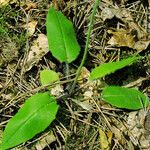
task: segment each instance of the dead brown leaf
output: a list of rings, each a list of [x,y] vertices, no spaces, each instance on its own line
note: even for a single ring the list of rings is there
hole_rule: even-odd
[[[28,24],[23,25],[23,27],[27,30],[27,34],[30,36],[32,36],[34,34],[36,26],[38,22],[35,20],[30,21]]]
[[[0,6],[3,6],[8,4],[10,0],[0,0]]]
[[[100,144],[101,150],[110,150],[111,143],[112,139],[112,132],[111,131],[106,133],[101,129],[99,129],[100,139],[99,137],[100,141]]]
[[[149,124],[149,122],[148,118],[147,118],[149,114],[149,110],[145,110],[143,109],[139,111],[130,112],[127,120],[128,134],[130,136],[130,140],[136,145],[140,144],[141,148],[143,148],[147,150],[149,149],[150,145],[150,136],[149,132],[150,133],[148,128]],[[145,113],[147,112],[148,114]],[[149,109],[148,107],[147,109]]]
[[[108,33],[113,35],[109,41],[108,40],[108,44],[115,46],[113,45],[118,46],[120,47],[121,46],[126,46],[132,48],[134,47],[135,43],[134,37],[135,39],[134,35],[131,34],[130,31],[128,31],[123,29],[119,29],[116,31],[108,30]]]
[[[146,30],[136,23],[133,18],[131,14],[127,9],[123,8],[119,8],[118,6],[114,6],[110,8],[107,5],[102,11],[101,16],[104,21],[107,19],[111,19],[114,17],[118,18],[119,19],[123,22],[126,27],[126,29],[120,28],[122,29],[116,29],[116,31],[108,30],[108,33],[113,35],[109,41],[108,40],[108,44],[119,47],[126,46],[130,48],[136,49],[137,51],[141,51],[146,49],[150,43],[150,34],[146,33]]]
[[[22,4],[22,8],[23,6],[26,11],[27,11],[31,9],[35,9],[37,7],[37,3],[34,2],[30,0],[26,0],[28,1],[22,2],[21,6]]]
[[[38,63],[41,58],[49,51],[48,46],[48,41],[46,35],[42,34],[39,34],[37,39],[34,41],[33,40],[33,45],[32,45],[26,60],[25,64],[24,68],[25,66],[25,72],[31,69],[34,65]]]
[[[122,29],[116,29],[116,31],[110,30],[108,30],[108,33],[113,35],[112,36],[108,42],[108,44],[113,45],[111,46],[123,47],[127,47],[135,49],[138,51],[140,51],[145,50],[148,46],[150,42],[150,39],[144,40],[146,39],[138,39],[136,32],[137,33],[134,29],[134,32],[133,30],[129,30],[128,28],[128,30]]]
[[[0,7],[8,5],[10,3],[14,3],[18,0],[0,0]]]
[[[150,131],[150,111],[149,111],[145,119],[145,121],[144,125],[146,130]]]

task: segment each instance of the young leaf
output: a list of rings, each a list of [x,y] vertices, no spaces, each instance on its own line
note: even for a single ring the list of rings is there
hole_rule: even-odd
[[[48,12],[48,13],[46,21],[46,25],[47,33],[49,48],[53,56],[59,60],[61,62],[71,63],[72,61],[76,59],[79,53],[80,49],[79,45],[77,41],[73,27],[72,22],[67,19],[61,12],[57,11],[52,7],[51,7]]]
[[[149,102],[148,97],[147,97],[139,91],[134,89],[124,88],[125,87],[109,86],[111,87],[106,87],[102,92],[102,96],[103,100],[109,103],[114,106],[118,107],[119,108],[123,108],[132,110],[136,110],[140,109],[149,105]]]
[[[126,59],[124,59],[122,60],[117,62],[113,62],[105,63],[93,69],[90,75],[90,79],[92,80],[100,78],[105,76],[106,75],[110,74],[126,66],[130,65],[135,62],[139,59],[139,57],[133,56],[134,57],[130,57]]]
[[[59,80],[59,76],[58,75],[55,71],[51,70],[45,70],[47,69],[43,70],[40,72],[40,80],[42,85],[46,85],[54,82]]]
[[[8,149],[16,146],[34,137],[36,134],[41,132],[55,119],[57,111],[58,111],[58,106],[54,97],[49,95],[46,91],[45,93],[39,93],[32,96],[28,99],[26,101],[24,105],[23,106],[14,117],[12,117],[6,126],[3,136],[1,148],[2,148],[2,150]]]

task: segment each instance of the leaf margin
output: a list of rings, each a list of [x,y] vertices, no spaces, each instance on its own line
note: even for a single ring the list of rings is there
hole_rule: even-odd
[[[47,128],[50,123],[51,125],[51,123],[56,117],[56,116],[59,106],[56,101],[55,97],[50,95],[48,92],[43,92],[45,93],[37,93],[28,98],[24,104],[18,111],[9,121],[6,126],[3,134],[2,142],[0,146],[1,149],[3,150],[18,146],[19,145],[22,143],[27,141],[31,139],[37,134],[42,132]],[[30,138],[23,140],[22,141],[17,143],[16,141],[17,144],[11,143],[13,144],[9,144],[8,141],[11,139],[12,139],[13,136],[11,136],[12,134],[10,135],[11,137],[12,138],[8,138],[9,136],[7,135],[10,131],[9,132],[10,128],[12,131],[11,127],[13,123],[12,122],[16,119],[16,115],[17,117],[21,114],[18,113],[22,112],[21,113],[25,110],[23,110],[26,106],[27,108],[27,103],[29,106],[30,101],[32,101],[37,96],[39,96],[39,94],[44,94],[41,96],[45,95],[43,96],[49,96],[50,99],[50,97],[53,98],[49,100],[49,104],[47,105],[55,104],[56,108],[56,109],[53,115],[51,117],[50,115],[51,121],[48,122],[51,122],[46,124],[42,130],[35,133],[34,135],[30,136]],[[48,101],[48,100],[49,99],[45,100]],[[18,139],[15,140],[18,141]],[[44,104],[43,106],[45,107]],[[37,121],[36,124],[37,126]],[[17,131],[18,133],[18,130]]]
[[[141,57],[139,56],[134,55],[131,57],[129,57],[125,59],[115,62],[111,62],[105,63],[97,67],[96,67],[91,71],[89,79],[91,80],[95,80],[99,78],[101,78],[105,76],[115,72],[116,71],[132,64],[139,60]],[[112,69],[112,64],[113,65],[117,65],[115,66],[116,68],[117,69]],[[123,63],[121,65],[118,63]],[[125,64],[123,64],[124,61]],[[111,68],[112,70],[110,71]],[[103,72],[105,73],[102,73]]]
[[[107,102],[108,103],[113,106],[123,109],[134,110],[138,110],[144,108],[142,107],[147,107],[150,103],[149,98],[144,94],[138,90],[133,88],[128,88],[117,86],[108,86],[104,88],[101,94],[102,96],[103,101]],[[117,91],[120,91],[117,93],[121,94],[122,92],[126,93],[126,95],[122,95],[123,98],[124,96],[124,98],[129,100],[130,99],[132,99],[132,97],[129,98],[127,96],[127,93],[132,92],[132,94],[128,96],[131,96],[131,95],[135,97],[136,93],[137,94],[139,102],[135,100],[138,100],[136,99],[131,103],[130,104],[130,100],[129,103],[127,103],[127,100],[124,100],[123,99],[122,103],[116,104],[118,103],[117,100],[114,100],[113,98],[114,98],[113,94]],[[112,93],[108,90],[112,90],[113,89],[112,95],[109,96],[109,98],[107,94],[107,96],[103,96],[106,94],[103,94],[108,92]],[[120,97],[117,97],[121,95],[115,95],[116,99],[120,99],[118,98]],[[110,98],[112,96],[112,101]],[[143,106],[143,104],[144,100],[145,102]],[[140,101],[139,99],[140,97]],[[142,99],[142,103],[141,101]]]

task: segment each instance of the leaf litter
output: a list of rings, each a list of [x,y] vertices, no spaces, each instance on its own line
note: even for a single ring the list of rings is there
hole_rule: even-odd
[[[113,1],[103,0],[100,5],[96,15],[93,31],[91,36],[91,40],[89,48],[89,56],[78,82],[77,90],[74,94],[74,99],[68,101],[68,102],[61,100],[58,101],[64,105],[52,129],[54,134],[53,138],[54,142],[48,140],[43,144],[37,145],[36,141],[40,143],[40,138],[36,138],[20,146],[26,148],[37,148],[42,149],[46,148],[65,149],[98,149],[107,147],[117,149],[133,149],[137,148],[149,149],[149,108],[143,110],[130,112],[123,110],[117,109],[103,102],[99,96],[99,91],[101,91],[106,83],[107,79],[117,84],[119,79],[109,76],[97,81],[89,81],[89,71],[97,65],[114,60],[119,60],[125,56],[129,56],[134,53],[141,53],[144,58],[142,61],[143,72],[141,74],[138,68],[136,74],[130,74],[132,69],[129,66],[129,70],[119,73],[118,73],[123,86],[129,86],[140,78],[140,85],[134,84],[131,86],[139,89],[147,95],[150,96],[149,79],[150,70],[146,69],[150,66],[149,56],[149,34],[147,26],[150,22],[144,23],[149,16],[149,8],[143,3],[139,1],[132,2],[128,1]],[[44,20],[46,12],[51,4],[49,1],[42,0],[41,2],[26,1],[22,1],[20,11],[22,12],[18,20],[19,25],[22,26],[27,19],[24,14],[25,12],[29,13],[29,17],[33,18],[30,23],[32,32],[28,40],[21,49],[17,50],[17,55],[11,59],[11,62],[5,61],[0,68],[0,84],[4,89],[0,96],[0,131],[2,131],[6,123],[22,105],[26,97],[36,92],[40,91],[39,75],[41,70],[44,68],[57,70],[63,74],[64,69],[62,64],[53,59],[49,52],[44,25],[45,24]],[[67,17],[73,21],[81,48],[84,47],[85,37],[88,26],[88,18],[91,12],[94,0],[86,1],[74,1],[70,1],[61,3],[61,7],[57,1],[58,9],[64,13]],[[17,67],[15,72],[12,71],[6,66],[18,58],[24,56],[25,56],[24,68],[25,68],[23,76],[20,72],[20,67]],[[63,86],[53,89],[58,97],[66,91],[65,84]],[[19,29],[16,27],[11,28],[9,27],[10,31],[14,34],[11,30],[18,32],[26,32],[25,28]],[[16,3],[7,3],[7,6],[18,6],[11,8],[16,9],[20,6]],[[70,69],[73,74],[75,66],[79,66],[75,61]],[[11,86],[5,86],[6,81],[11,80]],[[55,68],[51,68],[51,61],[55,64]],[[36,25],[32,22],[36,18]],[[10,17],[17,19],[14,15]],[[29,50],[26,48],[29,43]],[[13,27],[13,22],[9,22]],[[97,87],[101,87],[96,92]],[[20,64],[22,70],[22,61]],[[108,136],[109,131],[111,134]],[[44,139],[42,135],[40,137]]]
[[[125,46],[130,48],[135,49],[138,51],[140,51],[145,50],[148,46],[150,42],[150,35],[146,32],[144,28],[137,24],[134,20],[130,12],[127,10],[123,8],[120,8],[116,6],[116,7],[111,8],[105,7],[102,11],[102,17],[104,21],[107,19],[111,19],[114,17],[118,18],[119,19],[124,23],[122,26],[125,25],[125,28],[119,27],[113,31],[112,29],[108,30],[107,32],[112,35],[112,36],[108,42],[108,44],[113,45],[111,46],[116,46],[120,47]]]
[[[34,34],[36,26],[38,22],[35,20],[33,20],[28,23],[22,26],[27,30],[27,32],[28,36],[32,36]]]
[[[37,39],[33,41],[33,45],[32,45],[30,50],[27,56],[26,61],[24,65],[25,69],[25,72],[30,70],[34,65],[38,63],[43,56],[47,53],[48,53],[49,49],[48,48],[48,41],[46,35],[42,34],[39,34]]]

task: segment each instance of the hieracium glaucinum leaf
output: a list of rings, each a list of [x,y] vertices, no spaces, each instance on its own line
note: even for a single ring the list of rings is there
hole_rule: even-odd
[[[77,41],[72,23],[72,22],[67,19],[61,12],[56,10],[52,7],[51,7],[48,12],[46,22],[47,35],[48,39],[49,49],[54,57],[60,61],[61,62],[71,63],[72,61],[76,59],[79,53],[80,49],[79,45]]]
[[[117,86],[111,86],[104,88],[104,90],[102,92],[102,97],[105,102],[107,102],[113,106],[115,106],[119,108],[123,108],[131,110],[137,110],[143,108],[144,108],[149,105],[149,101],[147,96],[146,96],[142,93],[139,91],[135,89],[131,89]]]
[[[18,145],[34,137],[36,134],[41,132],[46,129],[51,122],[55,119],[57,111],[58,111],[58,106],[56,102],[56,99],[47,92],[43,93],[39,93],[34,95],[27,99],[25,103],[22,108],[20,108],[16,115],[10,119],[10,120],[6,126],[5,130],[4,131],[1,148],[2,150],[9,149]]]
[[[110,74],[126,66],[130,65],[138,60],[140,57],[134,56],[132,57],[130,57],[126,59],[120,60],[122,61],[113,62],[105,63],[93,69],[91,73],[90,74],[90,79],[92,80],[100,78],[105,76],[106,75]]]
[[[43,69],[40,73],[40,79],[41,83],[43,86],[54,82],[59,81],[59,76],[55,71],[46,69],[44,71]]]

